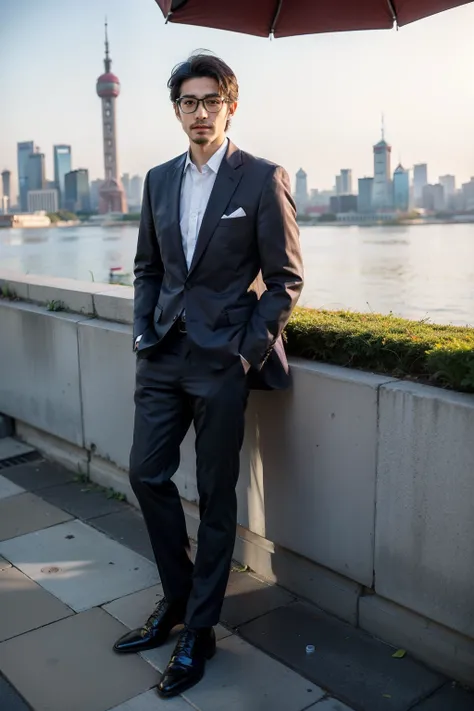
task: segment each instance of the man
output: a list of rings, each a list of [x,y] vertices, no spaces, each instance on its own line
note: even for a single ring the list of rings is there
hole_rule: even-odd
[[[161,697],[173,697],[198,682],[204,674],[205,663],[216,651],[214,627],[218,622],[228,579],[236,531],[236,487],[249,387],[284,388],[289,384],[288,367],[280,337],[300,294],[303,282],[299,237],[288,177],[282,168],[241,151],[226,138],[226,132],[237,107],[238,81],[225,62],[211,55],[196,54],[174,69],[168,84],[175,113],[190,141],[189,152],[149,171],[146,177],[135,264],[134,347],[137,357],[134,436],[130,459],[130,479],[145,519],[165,595],[143,627],[126,634],[113,646],[116,652],[137,652],[164,644],[174,626],[185,623],[171,658],[157,688]],[[196,459],[200,517],[197,553],[194,566],[189,555],[189,544],[182,505],[172,477],[179,465],[179,446],[193,421],[196,433]]]

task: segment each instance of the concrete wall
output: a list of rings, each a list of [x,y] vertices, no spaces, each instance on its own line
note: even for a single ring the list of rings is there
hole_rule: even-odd
[[[284,393],[253,393],[250,399],[238,490],[239,526],[235,555],[254,569],[347,620],[413,651],[416,655],[466,683],[474,679],[474,618],[472,565],[474,560],[474,397],[351,370],[296,359],[292,363],[294,388]],[[88,469],[93,479],[126,492],[133,502],[126,474],[133,422],[134,357],[131,348],[132,293],[130,288],[74,282],[47,280],[9,274],[2,281],[36,302],[0,300],[0,411],[17,419],[17,432],[53,456]],[[183,442],[181,466],[175,477],[186,506],[190,534],[198,528],[192,431]],[[82,314],[47,311],[47,303],[58,299],[71,308],[81,307]]]

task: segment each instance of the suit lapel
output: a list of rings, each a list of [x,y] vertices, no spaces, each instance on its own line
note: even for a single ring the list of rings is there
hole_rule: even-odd
[[[186,154],[178,158],[174,166],[170,169],[170,173],[168,185],[168,210],[171,217],[171,227],[170,225],[172,239],[171,241],[177,261],[183,274],[186,275],[188,271],[185,255],[183,250],[182,237],[180,225],[180,206],[181,190]]]
[[[217,175],[201,225],[198,236],[194,254],[189,271],[189,275],[193,272],[204,253],[209,242],[216,228],[242,177],[243,172],[240,168],[242,164],[241,152],[229,141],[229,145],[226,157],[222,162]]]

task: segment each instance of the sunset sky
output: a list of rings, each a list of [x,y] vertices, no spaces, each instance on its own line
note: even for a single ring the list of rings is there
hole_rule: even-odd
[[[95,93],[95,80],[103,70],[104,40],[103,18],[108,15],[112,69],[120,78],[122,90],[118,102],[118,135],[121,172],[145,174],[150,167],[186,150],[186,140],[172,112],[165,83],[173,66],[195,49],[206,48],[223,57],[238,76],[241,92],[240,106],[229,135],[241,148],[284,165],[293,177],[299,166],[307,170],[309,187],[331,188],[340,168],[352,168],[355,179],[372,173],[372,146],[380,137],[381,112],[385,113],[386,137],[392,146],[392,169],[400,159],[407,168],[418,162],[428,162],[430,182],[447,173],[456,174],[459,184],[474,175],[474,3],[394,31],[318,35],[275,40],[170,24],[166,26],[154,0],[101,0],[74,2],[63,0],[2,0],[0,31],[0,168],[13,170],[16,191],[16,141],[34,140],[46,155],[48,179],[53,177],[52,152],[53,143],[71,143],[74,168],[88,167],[91,179],[102,177],[100,100]]]

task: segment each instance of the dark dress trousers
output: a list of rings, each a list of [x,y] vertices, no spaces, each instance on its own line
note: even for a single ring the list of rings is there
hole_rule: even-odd
[[[243,152],[230,142],[220,168],[203,218],[190,268],[186,265],[180,228],[180,193],[186,154],[150,170],[146,177],[135,264],[134,337],[142,335],[137,351],[134,436],[130,459],[130,479],[144,516],[167,601],[187,601],[185,622],[192,628],[210,627],[218,622],[227,583],[235,538],[237,509],[235,489],[239,472],[239,456],[244,434],[244,417],[249,388],[282,389],[289,385],[288,366],[280,336],[299,297],[304,282],[298,230],[288,177],[283,168]],[[200,517],[196,563],[191,563],[183,507],[172,477],[179,465],[180,445],[192,422],[196,433],[196,462]],[[246,216],[221,219],[241,207]],[[241,355],[252,365],[248,375],[244,371]]]

